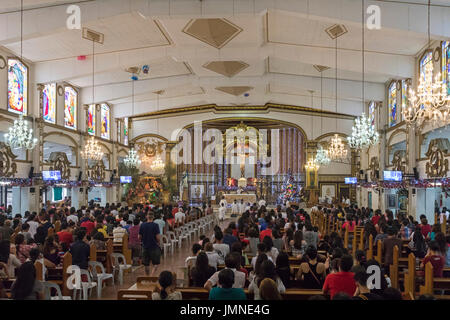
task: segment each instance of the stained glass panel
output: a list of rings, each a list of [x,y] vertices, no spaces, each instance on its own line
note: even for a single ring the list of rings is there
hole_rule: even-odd
[[[43,101],[43,120],[47,122],[55,124],[56,120],[56,83],[51,83],[53,84],[47,84],[45,85],[42,93]]]
[[[125,118],[124,121],[124,132],[123,130],[124,136],[124,145],[128,145],[128,118]]]
[[[402,110],[406,110],[408,105],[408,92],[409,88],[408,83],[406,80],[402,80],[402,85],[401,102],[401,106]],[[403,122],[403,115],[404,114],[400,113],[401,119]]]
[[[9,59],[8,62],[8,110],[12,112],[25,115],[27,114],[28,94],[28,68],[22,63],[18,60],[14,59]]]
[[[389,90],[388,104],[389,106],[389,122],[388,122],[390,127],[394,126],[397,122],[397,82],[394,82],[390,85]]]
[[[447,94],[450,95],[450,41],[445,41],[443,42],[442,43],[442,72],[443,82],[446,84],[447,88]]]
[[[96,121],[95,104],[93,104],[88,106],[88,110],[87,117],[88,117],[87,122],[87,130],[88,134],[93,135],[95,135],[96,129],[95,131],[96,125]]]
[[[420,61],[419,71],[421,80],[422,79],[425,80],[425,67],[428,63],[432,62],[433,53],[430,51],[425,54]]]
[[[102,104],[101,107],[101,137],[105,139],[110,139],[110,107],[106,104]]]
[[[65,127],[68,128],[72,129],[76,129],[77,125],[77,92],[74,88],[70,87],[65,87],[65,105],[64,109],[65,121]]]

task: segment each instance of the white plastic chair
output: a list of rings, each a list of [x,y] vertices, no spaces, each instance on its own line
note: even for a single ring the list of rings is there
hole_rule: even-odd
[[[108,279],[112,279],[113,285],[114,283],[114,274],[107,274],[105,270],[103,264],[97,261],[89,261],[89,266],[92,273],[93,279],[95,281],[97,281],[97,298],[101,298],[103,286],[103,283],[107,281]],[[101,271],[101,273],[98,273],[98,267]]]
[[[123,283],[123,274],[124,270],[132,269],[132,265],[126,264],[126,260],[124,255],[120,253],[112,253],[111,256],[113,268],[113,273],[114,275],[117,270],[119,277],[119,282],[121,286]]]
[[[189,241],[188,236],[188,235],[183,232],[182,227],[178,227],[180,228],[175,229],[175,232],[178,239],[178,244],[179,248],[181,248],[183,243],[183,241]]]
[[[162,235],[161,239],[161,243],[163,247],[164,253],[164,257],[165,259],[167,255],[167,251],[170,250],[172,255],[173,255],[173,246],[171,242],[167,236],[166,235]]]
[[[178,246],[180,242],[177,238],[175,232],[171,231],[168,231],[167,234],[168,237],[171,242],[174,249],[174,251],[177,245],[178,243]]]
[[[88,281],[86,282],[81,282],[83,294],[83,300],[88,300],[89,296],[91,295],[92,289],[96,287],[97,285],[97,283],[93,281],[92,280],[90,272],[87,270],[81,269],[81,275],[85,275],[86,276]]]
[[[72,297],[68,296],[64,296],[62,295],[60,287],[55,283],[47,281],[42,281],[42,283],[44,287],[45,296],[45,300],[72,300]],[[56,296],[51,296],[51,290],[54,289],[56,290]]]

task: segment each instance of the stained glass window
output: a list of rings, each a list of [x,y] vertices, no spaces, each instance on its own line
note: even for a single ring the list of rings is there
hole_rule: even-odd
[[[424,80],[425,78],[425,67],[428,63],[432,62],[433,53],[430,51],[425,54],[424,55],[420,61],[419,71],[420,75],[420,78]]]
[[[88,106],[87,117],[87,130],[88,134],[93,135],[95,135],[96,129],[96,121],[95,104],[93,104]]]
[[[124,121],[124,132],[123,130],[124,136],[124,145],[128,145],[128,132],[129,134],[128,127],[129,123],[127,122],[129,121],[128,118],[125,118]]]
[[[69,87],[65,87],[65,105],[64,109],[65,121],[65,127],[67,128],[76,129],[77,125],[77,92],[74,88],[67,86]]]
[[[105,139],[110,139],[110,107],[106,104],[102,104],[101,107],[101,137]]]
[[[9,59],[8,62],[8,110],[12,112],[25,115],[27,114],[28,96],[28,68],[22,63],[18,60],[14,59]]]
[[[376,103],[373,101],[372,100],[369,104],[369,115],[368,115],[372,125],[375,126],[375,109]]]
[[[43,101],[43,120],[47,122],[55,124],[56,120],[56,83],[51,83],[53,84],[47,84],[45,85],[42,93]]]
[[[442,72],[443,82],[446,84],[447,88],[447,94],[450,95],[450,41],[443,41],[442,44]]]
[[[389,122],[388,122],[390,127],[395,125],[397,122],[397,82],[392,82],[389,88],[388,107],[389,105],[388,111],[389,109]]]
[[[408,92],[409,88],[407,80],[402,80],[402,85],[401,102],[401,106],[402,110],[406,110],[408,106]],[[402,122],[403,120],[403,115],[404,114],[400,113],[401,117]]]

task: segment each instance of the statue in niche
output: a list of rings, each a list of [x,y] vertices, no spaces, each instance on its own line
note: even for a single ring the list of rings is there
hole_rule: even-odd
[[[15,158],[16,160],[17,156],[13,154],[9,146],[7,146],[4,142],[0,142],[0,177],[14,177],[17,172],[17,165],[15,162]]]
[[[52,152],[50,155],[49,160],[51,167],[50,165],[50,170],[53,171],[60,171],[61,173],[61,178],[64,179],[70,179],[71,170],[70,169],[70,163],[68,160],[66,153],[62,152]]]
[[[404,150],[398,150],[394,152],[392,163],[393,167],[395,171],[400,171],[405,172],[406,170],[406,151]]]
[[[429,160],[426,164],[426,172],[429,178],[442,177],[446,176],[448,171],[448,159],[445,159],[445,153],[441,150],[440,146],[440,139],[435,139],[430,142],[428,150],[426,154]]]
[[[370,163],[369,168],[371,171],[370,175],[371,181],[375,181],[379,179],[377,177],[375,172],[379,170],[379,162],[377,157],[372,157]]]

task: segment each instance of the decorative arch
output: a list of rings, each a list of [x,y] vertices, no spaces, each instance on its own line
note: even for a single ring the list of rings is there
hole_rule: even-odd
[[[76,167],[80,166],[79,165],[79,145],[75,139],[71,136],[62,132],[58,131],[51,131],[53,132],[44,133],[42,139],[42,147],[43,147],[45,142],[52,142],[45,139],[49,137],[50,136],[61,136],[66,138],[71,141],[75,150]],[[43,151],[42,149],[42,153],[43,155]]]
[[[405,135],[405,139],[406,141],[407,131],[406,129],[398,129],[394,131],[389,137],[388,142],[387,140],[387,144],[388,148],[390,146],[394,136],[398,135],[402,133],[406,134]]]
[[[348,136],[349,135],[343,134],[345,133],[333,132],[328,132],[330,133],[326,133],[314,139],[314,141],[318,142],[329,137],[331,137],[335,135],[336,134],[342,138],[343,138],[346,140],[344,141],[345,143]]]
[[[131,140],[130,143],[134,143],[139,140],[145,138],[156,138],[163,141],[163,142],[167,142],[170,141],[166,138],[158,134],[149,133],[147,134],[143,134],[136,137]]]
[[[124,154],[126,156],[128,155],[128,151],[124,148],[123,148],[119,150],[118,150],[117,154],[118,156],[122,154]]]

